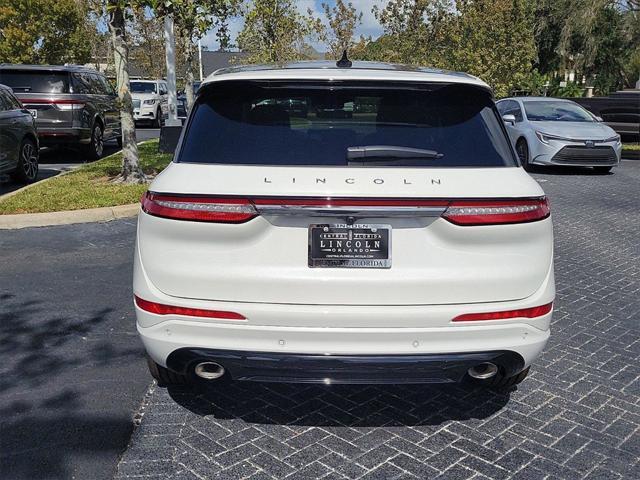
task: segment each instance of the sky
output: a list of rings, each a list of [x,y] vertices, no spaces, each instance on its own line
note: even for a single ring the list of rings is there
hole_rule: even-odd
[[[349,0],[357,10],[363,13],[362,22],[357,28],[355,34],[356,38],[362,35],[376,38],[382,33],[381,29],[371,10],[373,5],[378,5],[381,9],[389,0]],[[293,0],[300,12],[305,14],[309,8],[314,12],[314,16],[324,19],[324,16],[321,4],[326,3],[333,7],[335,0]],[[232,41],[234,44],[238,33],[242,30],[243,22],[241,18],[234,18],[229,23]],[[207,47],[211,50],[217,50],[219,46],[214,32],[209,32],[203,40],[203,46]],[[326,51],[326,47],[322,44],[312,44],[315,49],[321,51]]]

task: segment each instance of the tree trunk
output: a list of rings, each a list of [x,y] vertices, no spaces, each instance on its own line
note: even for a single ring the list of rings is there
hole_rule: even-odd
[[[109,28],[113,45],[114,61],[120,107],[120,111],[122,134],[122,169],[118,181],[125,183],[144,183],[148,180],[139,165],[139,160],[131,94],[130,89],[128,69],[128,47],[126,35],[124,13],[116,0],[109,0],[108,3],[111,8],[109,14]]]
[[[189,112],[193,105],[195,98],[193,86],[194,80],[193,68],[194,52],[193,44],[191,40],[189,32],[185,32],[184,36],[185,68],[185,88],[187,104],[187,112]]]

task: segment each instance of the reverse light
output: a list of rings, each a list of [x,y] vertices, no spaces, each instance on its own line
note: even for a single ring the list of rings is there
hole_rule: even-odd
[[[175,306],[157,303],[145,300],[137,296],[134,296],[136,305],[143,310],[158,315],[178,315],[194,317],[201,317],[222,319],[231,320],[246,320],[246,317],[238,313],[226,311],[201,309]]]
[[[171,219],[223,223],[243,223],[257,216],[257,212],[252,203],[247,199],[224,198],[168,195],[147,192],[142,198],[142,208],[147,214]]]
[[[553,309],[553,302],[551,302],[546,304],[534,307],[528,308],[504,311],[463,314],[456,317],[452,320],[453,322],[474,321],[504,320],[518,318],[536,318],[548,314]]]
[[[532,222],[547,218],[550,214],[550,207],[546,197],[531,199],[519,199],[487,201],[483,200],[453,201],[444,213],[443,218],[457,225],[463,226],[508,224]]]

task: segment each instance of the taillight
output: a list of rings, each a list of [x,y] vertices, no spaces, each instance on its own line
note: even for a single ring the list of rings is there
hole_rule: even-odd
[[[525,223],[545,219],[551,214],[547,197],[532,199],[490,200],[453,200],[442,216],[452,223],[463,226]]]
[[[539,306],[513,310],[493,312],[474,313],[459,315],[452,320],[453,322],[474,321],[503,320],[517,318],[536,318],[547,314],[552,310],[553,302]]]
[[[246,320],[245,316],[235,312],[192,308],[167,305],[153,302],[145,300],[135,295],[135,302],[138,307],[148,312],[159,315],[178,315],[196,317],[216,318],[230,320]]]
[[[43,105],[50,105],[59,110],[65,111],[74,110],[79,110],[84,109],[85,103],[79,100],[67,99],[39,99],[31,98],[29,99],[24,99],[22,103],[28,106]]]
[[[223,198],[188,196],[176,196],[147,192],[142,199],[142,209],[148,214],[164,218],[206,222],[229,223],[243,223],[257,216],[257,212],[253,205],[248,199],[236,198]]]

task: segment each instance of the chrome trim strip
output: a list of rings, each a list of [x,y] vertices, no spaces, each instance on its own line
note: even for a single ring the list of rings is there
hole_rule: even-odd
[[[379,217],[440,217],[447,207],[431,207],[411,206],[407,207],[399,206],[382,207],[372,206],[315,206],[293,205],[256,205],[256,208],[260,214],[267,215],[296,215],[330,217],[340,217],[349,216],[370,218]]]

